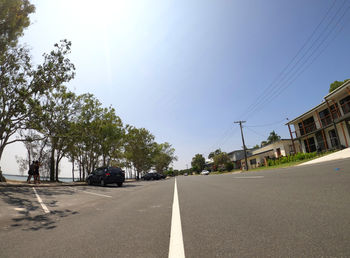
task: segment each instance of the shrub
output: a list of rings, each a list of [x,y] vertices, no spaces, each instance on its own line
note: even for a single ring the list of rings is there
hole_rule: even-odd
[[[233,168],[233,163],[229,162],[230,163],[226,163],[225,166],[226,171],[231,171]]]

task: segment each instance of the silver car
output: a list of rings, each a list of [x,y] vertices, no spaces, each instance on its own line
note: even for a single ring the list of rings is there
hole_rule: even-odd
[[[210,172],[206,170],[204,170],[199,174],[204,175],[209,175]]]

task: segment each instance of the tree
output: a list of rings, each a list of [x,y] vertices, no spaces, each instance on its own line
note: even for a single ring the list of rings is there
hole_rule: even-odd
[[[44,89],[32,88],[29,81],[32,73],[29,54],[27,49],[23,48],[9,48],[0,56],[0,85],[1,83],[0,91],[0,140],[0,159],[1,161],[2,154],[6,146],[14,142],[19,141],[18,139],[10,139],[18,130],[25,129],[28,123],[31,112],[31,106],[34,101],[32,97],[39,93],[39,91]]]
[[[350,80],[350,79],[347,79],[343,81],[334,81],[334,82],[330,84],[329,91],[329,93],[333,91],[339,87],[343,84]]]
[[[4,53],[8,47],[14,47],[17,43],[18,38],[23,35],[23,30],[29,26],[30,22],[29,15],[35,11],[34,5],[30,4],[29,0],[0,0],[0,53]]]
[[[257,144],[254,146],[253,145],[253,149],[257,149],[261,147]]]
[[[205,165],[205,159],[202,154],[196,154],[192,159],[191,165],[193,170],[194,171],[198,173],[202,171],[204,169]]]
[[[269,143],[266,141],[262,141],[260,145],[260,147],[263,147]]]
[[[267,139],[267,143],[269,144],[279,140],[282,138],[278,135],[277,135],[275,131],[272,131]]]
[[[226,165],[226,164],[230,162],[230,160],[228,154],[225,152],[221,152],[223,153],[220,153],[214,156],[214,164],[216,168],[219,168]]]
[[[177,160],[177,158],[175,155],[175,149],[171,147],[172,146],[168,143],[166,142],[162,144],[156,144],[156,152],[155,150],[154,161],[153,159],[155,169],[158,173],[162,173],[166,170],[167,170],[169,166],[172,162]]]
[[[78,159],[80,174],[80,179],[84,180],[86,174],[90,174],[98,165],[101,154],[101,146],[99,142],[101,131],[101,123],[103,110],[101,102],[91,94],[83,94],[77,97],[77,116],[76,121],[73,122],[71,131],[72,131],[69,154],[71,160]],[[71,146],[75,144],[75,147]]]
[[[99,151],[102,156],[102,165],[105,166],[109,165],[112,160],[117,161],[118,156],[120,160],[122,158],[121,151],[123,144],[125,133],[121,119],[115,113],[115,109],[111,107],[109,108],[104,108],[101,115],[99,119],[99,128],[100,132],[98,135]]]
[[[220,154],[222,152],[220,148],[218,149],[213,152],[212,152],[208,155],[208,159],[211,159],[216,155]]]
[[[137,174],[137,179],[139,179],[140,174],[148,172],[151,168],[153,164],[153,160],[155,149],[154,137],[149,131],[144,128],[139,129],[132,126],[127,126],[127,131],[125,145],[125,157],[132,163],[136,170]]]
[[[61,86],[54,90],[50,91],[43,100],[41,104],[42,108],[37,123],[39,131],[48,138],[48,145],[51,149],[50,151],[51,155],[50,160],[50,181],[58,181],[59,165],[60,162],[67,152],[67,139],[70,135],[70,127],[72,119],[74,119],[75,109],[74,109],[76,97],[74,93],[69,91],[66,87]]]

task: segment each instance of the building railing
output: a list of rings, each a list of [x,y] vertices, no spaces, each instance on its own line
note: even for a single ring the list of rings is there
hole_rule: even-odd
[[[332,118],[331,114],[327,114],[329,115],[324,116],[326,117],[320,118],[321,122],[321,124],[324,128],[325,127],[332,123]]]
[[[301,136],[311,133],[317,130],[325,127],[333,123],[333,119],[336,119],[341,117],[342,115],[339,107],[335,107],[337,108],[327,108],[330,113],[325,116],[321,118],[320,118],[318,113],[319,120],[317,118],[314,122],[306,124],[301,121],[298,123],[302,123],[302,127],[299,127],[299,133],[296,132],[295,133],[298,138],[298,133]],[[350,100],[347,101],[340,105],[344,115],[348,113],[350,113]],[[321,128],[317,128],[316,124],[320,127]]]
[[[341,105],[341,109],[342,108],[344,114],[346,114],[350,112],[350,100],[345,102]]]
[[[302,135],[313,132],[314,131],[317,129],[315,122],[311,122],[313,123],[306,124],[305,123],[301,129],[300,127],[300,134]]]

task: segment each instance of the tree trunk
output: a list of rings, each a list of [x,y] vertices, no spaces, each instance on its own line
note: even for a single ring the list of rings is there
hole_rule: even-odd
[[[58,177],[59,167],[59,163],[61,159],[60,157],[57,157],[55,167],[55,173],[56,181],[58,182],[59,181]]]
[[[79,181],[82,181],[82,168],[81,161],[79,161]]]
[[[50,166],[50,180],[51,182],[55,180],[55,170],[54,172],[55,168],[55,150],[53,147],[51,150]]]
[[[72,159],[72,180],[74,183],[74,159]]]
[[[82,178],[84,182],[85,180],[85,166],[81,166],[83,167],[83,178]]]

